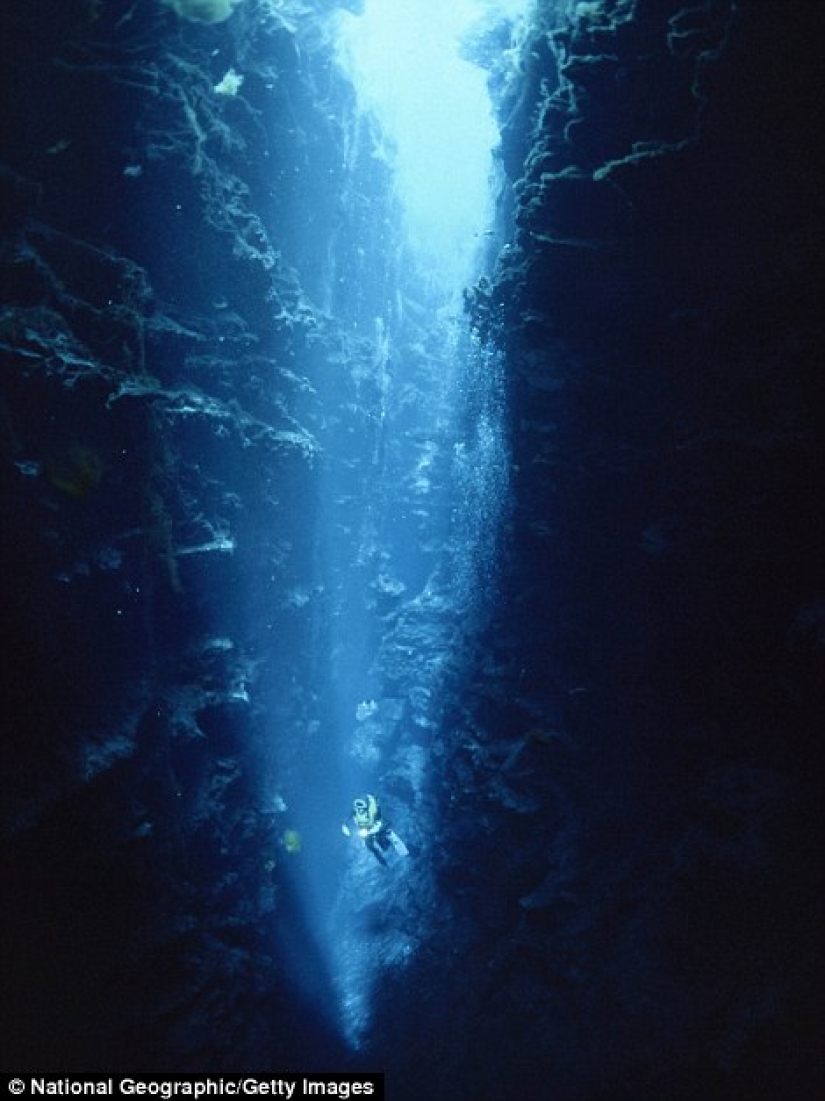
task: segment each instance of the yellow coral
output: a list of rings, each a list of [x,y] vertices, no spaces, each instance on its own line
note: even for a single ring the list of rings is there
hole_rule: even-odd
[[[299,831],[292,829],[286,829],[282,835],[282,840],[283,846],[287,853],[296,854],[301,851],[301,837]]]
[[[88,448],[76,444],[59,455],[53,456],[46,460],[43,468],[45,476],[52,485],[74,498],[81,499],[99,486],[103,472],[103,465],[97,454]]]

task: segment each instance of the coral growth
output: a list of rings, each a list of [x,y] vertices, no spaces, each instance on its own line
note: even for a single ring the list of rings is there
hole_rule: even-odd
[[[65,451],[50,457],[44,463],[44,474],[51,484],[73,498],[79,499],[85,497],[99,486],[103,472],[103,465],[98,455],[86,446],[73,445]]]
[[[241,0],[161,0],[165,5],[171,7],[180,17],[192,22],[211,24],[223,22],[229,18]]]

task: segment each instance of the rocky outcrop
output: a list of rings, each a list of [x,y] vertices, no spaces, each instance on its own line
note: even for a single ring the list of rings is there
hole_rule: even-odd
[[[797,626],[818,603],[822,535],[814,486],[821,429],[817,353],[822,334],[813,300],[821,212],[813,148],[813,60],[803,42],[813,27],[798,7],[793,30],[753,4],[616,3],[573,4],[564,20],[549,3],[525,52],[530,103],[507,104],[506,146],[516,194],[515,232],[499,257],[495,278],[476,287],[473,309],[478,331],[507,348],[514,504],[499,610],[476,668],[475,695],[465,693],[443,774],[456,836],[442,854],[444,892],[460,915],[480,915],[461,929],[464,952],[485,961],[498,1020],[519,1021],[502,1066],[527,1066],[525,1093],[551,1079],[559,1097],[789,1096],[805,1090],[814,1065],[812,952],[817,891],[816,727],[823,700],[814,629]],[[472,1025],[478,1047],[497,1042],[484,1010]]]
[[[304,7],[299,27],[284,6],[244,5],[219,25],[183,24],[173,10],[151,3],[69,5],[47,26],[44,6],[8,5],[3,15],[9,101],[27,105],[8,130],[10,161],[2,173],[4,244],[0,260],[4,517],[2,541],[3,611],[12,651],[5,670],[4,825],[8,857],[4,944],[18,946],[7,971],[3,1050],[13,1059],[64,1069],[250,1067],[289,1062],[319,1039],[335,1052],[338,1041],[313,1019],[313,1037],[275,945],[281,937],[319,980],[324,968],[289,899],[290,815],[281,791],[295,785],[295,760],[319,732],[317,697],[304,687],[320,670],[314,650],[321,586],[315,497],[322,477],[340,489],[324,538],[335,542],[343,570],[362,549],[343,494],[366,496],[378,392],[370,381],[375,351],[349,318],[334,321],[327,310],[328,257],[341,230],[343,131],[352,101],[343,88],[334,116],[325,101],[336,81],[320,22]],[[305,233],[304,208],[311,210],[313,233]],[[28,81],[43,91],[23,98]]]

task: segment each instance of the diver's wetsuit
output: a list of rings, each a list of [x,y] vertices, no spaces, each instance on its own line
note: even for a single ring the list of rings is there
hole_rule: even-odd
[[[353,811],[352,817],[359,834],[364,839],[365,845],[381,864],[387,864],[384,854],[392,843],[391,838],[392,830],[382,819],[379,804],[377,798],[368,794],[363,801],[365,806],[362,812],[358,813],[357,807]],[[361,801],[356,800],[356,804]]]

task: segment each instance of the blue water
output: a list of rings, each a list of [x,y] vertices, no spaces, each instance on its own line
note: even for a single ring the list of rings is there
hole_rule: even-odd
[[[427,854],[430,807],[427,760],[440,720],[445,683],[494,591],[502,521],[507,511],[509,458],[505,440],[505,395],[499,353],[483,348],[470,332],[462,308],[462,291],[482,273],[498,183],[492,151],[497,137],[483,69],[469,61],[462,40],[480,17],[522,5],[424,2],[425,10],[398,0],[367,0],[363,16],[339,15],[340,62],[357,90],[354,108],[344,116],[348,203],[329,258],[324,303],[349,327],[341,362],[349,383],[328,383],[328,420],[322,431],[324,453],[317,472],[317,593],[314,597],[319,682],[325,685],[310,735],[304,738],[300,764],[290,763],[299,806],[292,816],[305,841],[292,880],[334,992],[340,1031],[356,1051],[371,1027],[373,990],[388,970],[404,969],[413,959],[437,892]],[[369,790],[380,794],[385,812],[412,852],[381,867],[357,839],[345,840],[339,830],[352,798]],[[333,419],[336,398],[354,408],[360,451]]]

